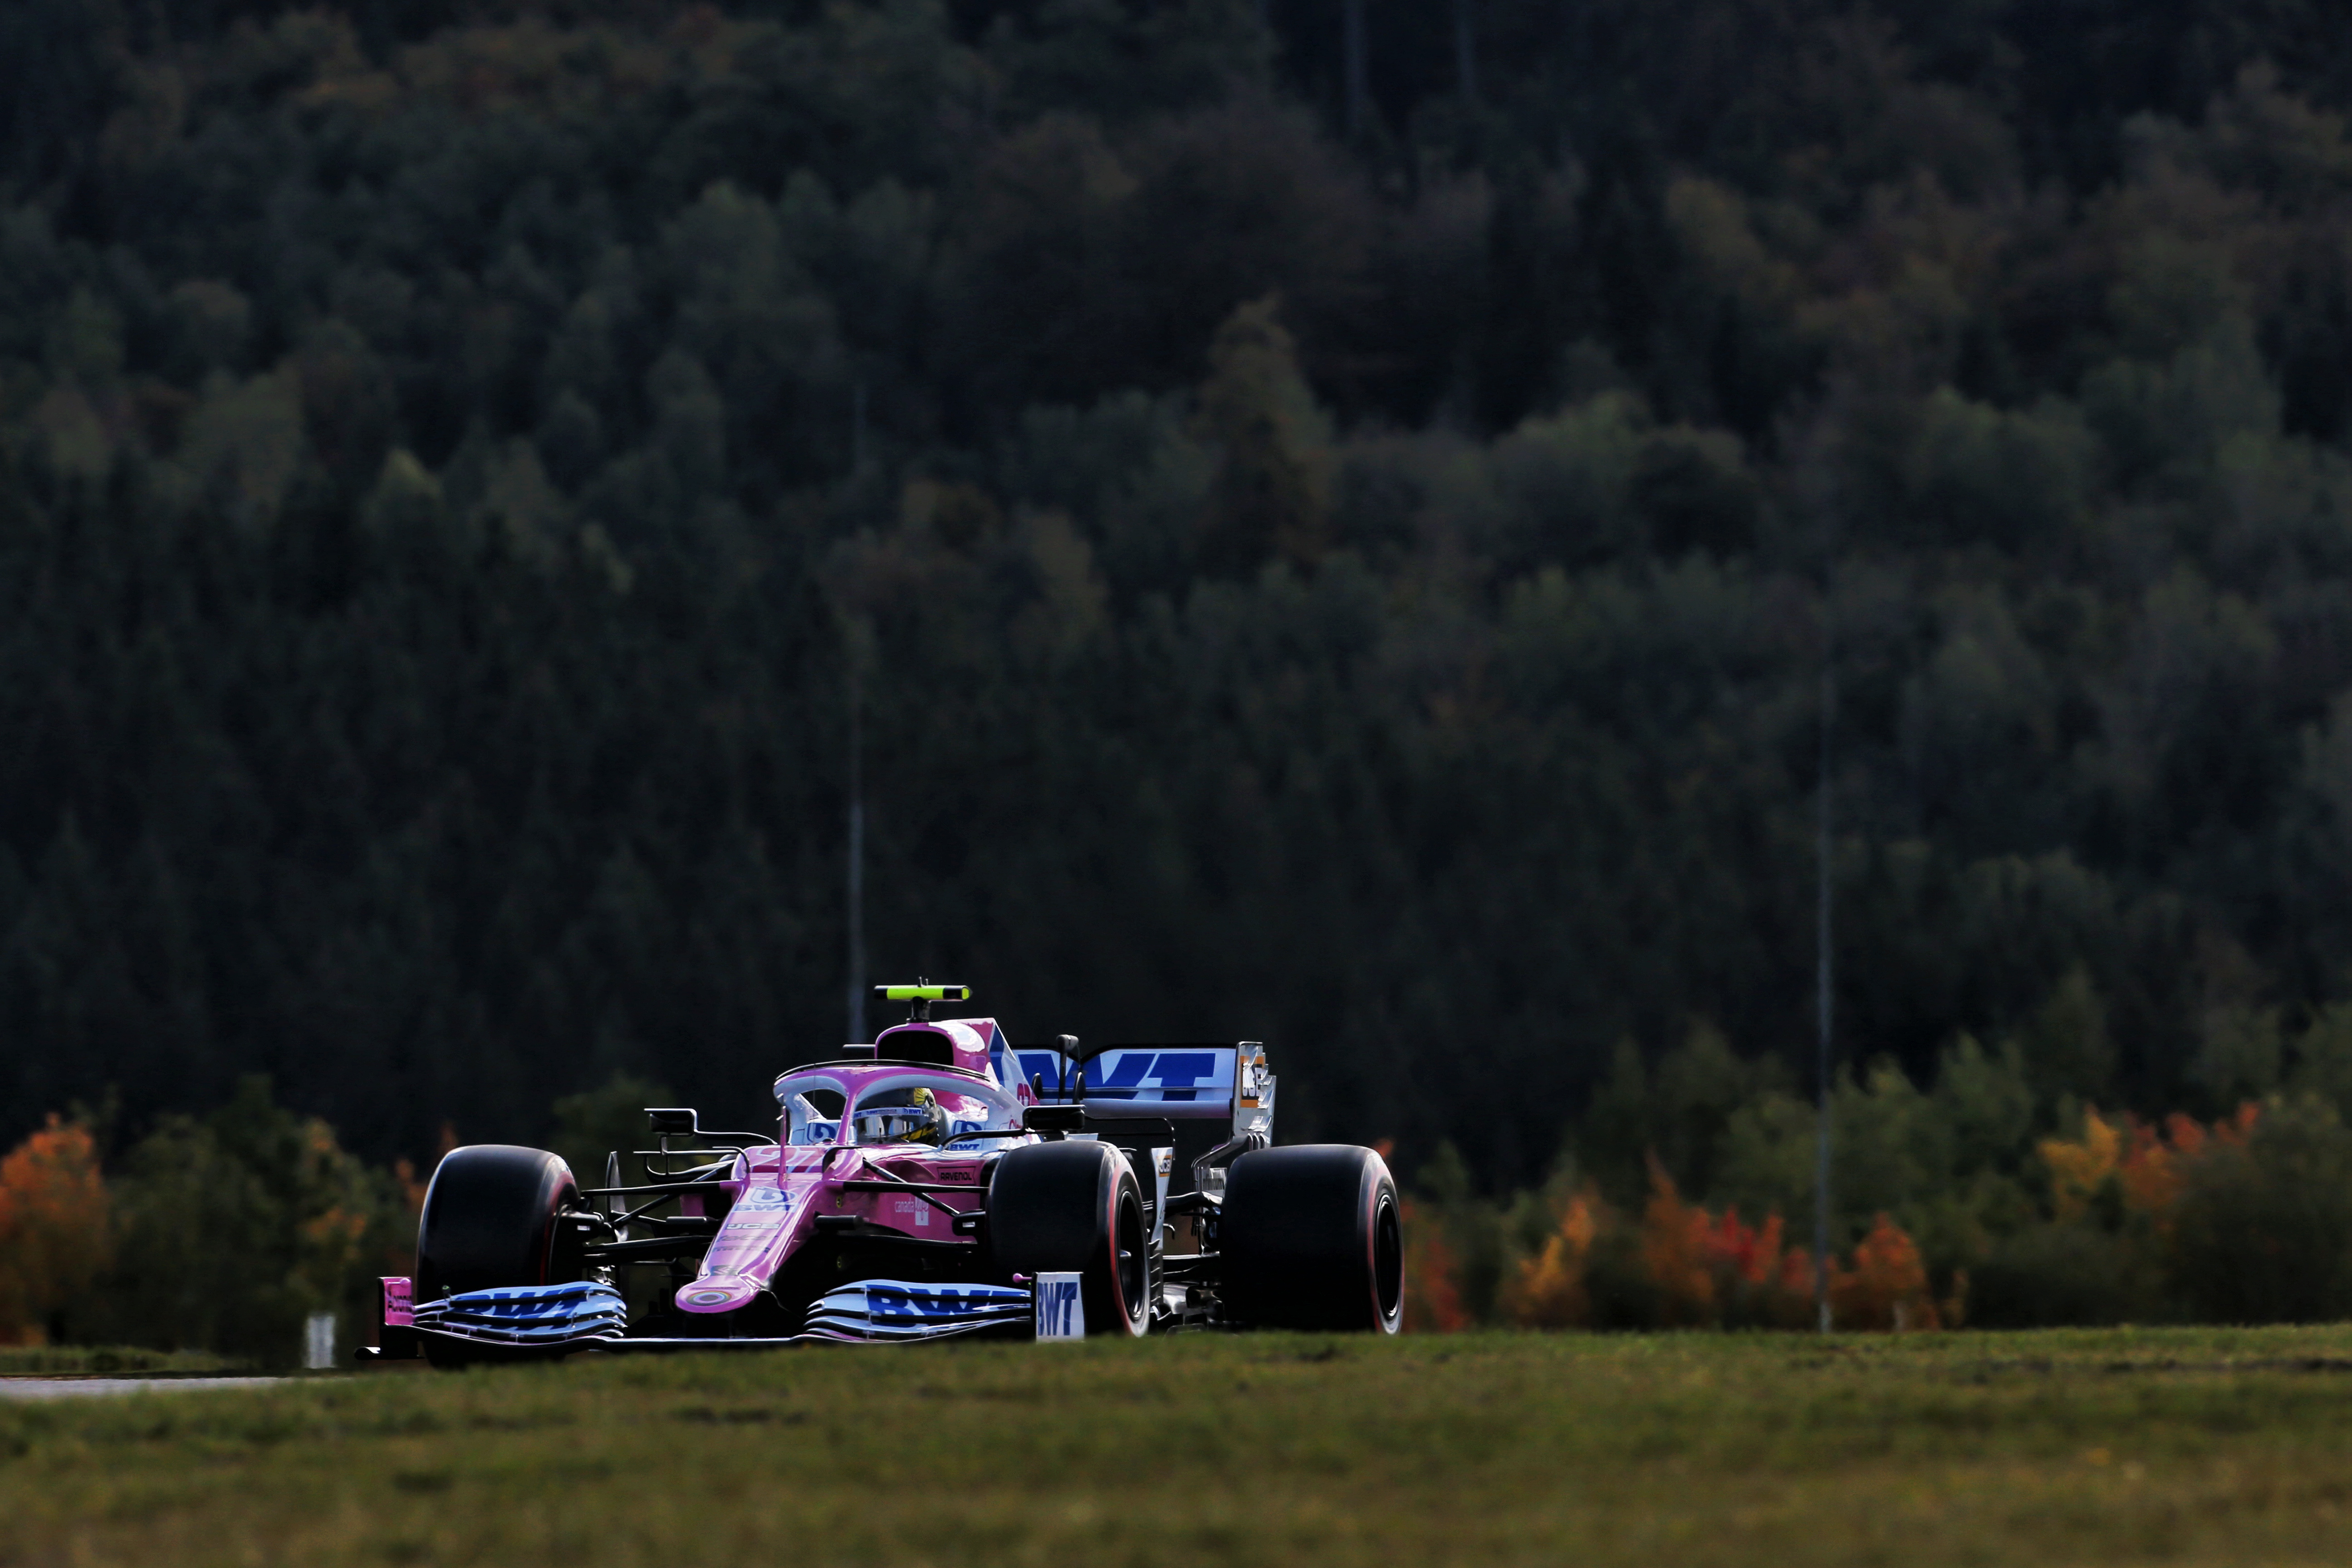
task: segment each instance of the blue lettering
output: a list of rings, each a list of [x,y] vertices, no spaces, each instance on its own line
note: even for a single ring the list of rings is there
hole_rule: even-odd
[[[1146,1077],[1155,1058],[1152,1052],[1121,1052],[1112,1054],[1116,1063],[1108,1077],[1104,1079],[1102,1086],[1107,1089],[1133,1089],[1139,1086]]]
[[[1214,1075],[1219,1058],[1215,1054],[1204,1052],[1166,1052],[1158,1057],[1154,1076],[1161,1084],[1171,1088],[1193,1086]]]

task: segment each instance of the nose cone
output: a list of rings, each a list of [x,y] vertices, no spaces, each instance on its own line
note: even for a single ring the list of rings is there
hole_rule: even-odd
[[[683,1311],[704,1314],[719,1313],[739,1309],[759,1293],[760,1286],[756,1281],[739,1276],[718,1275],[699,1279],[680,1289],[675,1298],[677,1306]]]

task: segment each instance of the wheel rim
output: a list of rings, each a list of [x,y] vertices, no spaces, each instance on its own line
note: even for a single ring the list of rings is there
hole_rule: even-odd
[[[1114,1240],[1116,1281],[1120,1303],[1130,1327],[1147,1315],[1148,1259],[1139,1202],[1131,1190],[1122,1193]]]
[[[1372,1240],[1372,1269],[1376,1315],[1383,1326],[1396,1320],[1401,1309],[1402,1291],[1402,1247],[1400,1218],[1393,1194],[1383,1186],[1376,1202]]]

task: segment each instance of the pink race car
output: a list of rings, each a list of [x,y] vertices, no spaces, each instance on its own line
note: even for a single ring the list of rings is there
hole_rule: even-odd
[[[883,997],[912,1004],[909,1021],[776,1079],[777,1134],[709,1132],[690,1110],[650,1109],[645,1184],[624,1186],[618,1152],[589,1189],[555,1153],[503,1144],[455,1149],[436,1168],[422,1212],[415,1276],[384,1279],[379,1346],[362,1356],[425,1356],[436,1364],[604,1351],[750,1348],[814,1341],[910,1341],[974,1333],[1063,1338],[1216,1325],[1397,1332],[1402,1316],[1402,1250],[1397,1189],[1379,1153],[1351,1145],[1271,1146],[1276,1081],[1260,1044],[1115,1046],[1087,1052],[1067,1035],[1049,1046],[1014,1047],[991,1018],[931,1020],[931,1003],[967,999],[963,986],[879,986]]]

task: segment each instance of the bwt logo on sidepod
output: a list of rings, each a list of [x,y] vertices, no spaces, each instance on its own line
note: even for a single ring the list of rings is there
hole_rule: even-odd
[[[1047,1272],[1037,1275],[1034,1287],[1035,1336],[1039,1341],[1084,1339],[1086,1332],[1078,1272]]]

